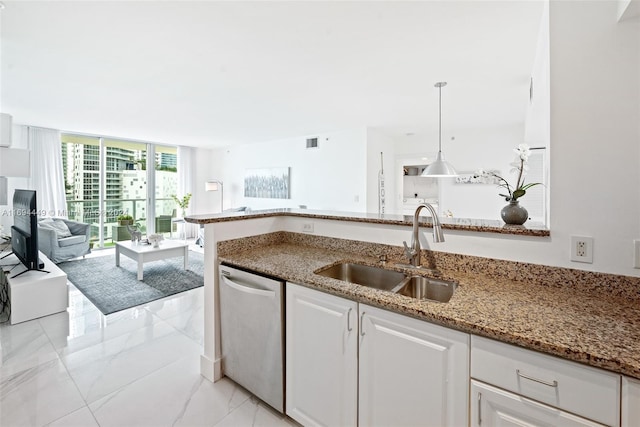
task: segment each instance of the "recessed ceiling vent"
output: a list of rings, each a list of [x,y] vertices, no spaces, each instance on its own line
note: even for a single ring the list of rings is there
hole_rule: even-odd
[[[307,149],[312,148],[318,148],[318,138],[316,137],[314,138],[307,138],[306,141],[306,147]]]

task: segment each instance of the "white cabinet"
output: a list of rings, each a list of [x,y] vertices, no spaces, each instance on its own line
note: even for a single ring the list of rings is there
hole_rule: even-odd
[[[297,285],[288,282],[286,293],[286,414],[305,426],[318,425],[400,426],[405,425],[459,426],[468,424],[469,335],[398,314],[361,304],[359,310],[356,302]]]
[[[602,425],[526,398],[480,382],[472,380],[471,385],[471,427],[501,426],[564,426],[568,427],[581,426],[602,426]]]
[[[45,272],[33,270],[15,277],[16,271],[20,272],[26,268],[21,266],[7,276],[8,294],[11,310],[10,323],[14,324],[57,313],[66,311],[68,307],[68,297],[67,274],[59,268],[43,254],[39,251],[39,258],[44,264]],[[19,262],[14,254],[2,261],[6,264]]]
[[[493,406],[477,405],[478,394],[472,394],[472,421],[476,423],[478,411],[485,414],[495,412],[496,424],[487,421],[481,425],[504,425],[504,419],[519,414],[526,417],[534,425],[544,425],[549,410],[565,424],[566,415],[563,411],[606,425],[615,426],[620,425],[620,376],[606,371],[481,337],[471,336],[471,377],[485,384],[496,386],[509,393],[487,397],[488,393],[482,392],[482,399],[494,399],[497,403]],[[525,412],[523,406],[535,408]],[[533,415],[537,413],[544,415],[538,418]],[[534,400],[542,405],[533,405]],[[510,399],[510,403],[503,403]]]
[[[622,427],[635,427],[640,426],[640,381],[631,378],[623,377],[622,380]]]
[[[360,304],[359,405],[359,426],[463,426],[468,424],[469,334],[464,333],[362,304]]]
[[[356,302],[293,284],[287,282],[286,295],[286,413],[295,420],[306,426],[321,425],[332,426],[357,425],[357,346],[358,322]]]

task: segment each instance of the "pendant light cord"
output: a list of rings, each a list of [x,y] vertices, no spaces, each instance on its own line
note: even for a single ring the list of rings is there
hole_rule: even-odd
[[[441,152],[441,108],[441,97],[442,85],[439,85],[439,152]]]

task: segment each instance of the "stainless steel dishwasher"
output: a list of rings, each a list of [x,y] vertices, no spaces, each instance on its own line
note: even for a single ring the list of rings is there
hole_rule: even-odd
[[[283,282],[227,266],[220,265],[220,287],[221,343],[223,373],[280,412],[284,414],[284,356],[283,321],[284,317],[283,306]]]

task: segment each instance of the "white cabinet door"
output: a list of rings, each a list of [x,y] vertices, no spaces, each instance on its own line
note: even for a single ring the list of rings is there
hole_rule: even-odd
[[[469,335],[464,333],[362,304],[360,304],[360,315],[359,400],[359,426],[468,426],[469,349]]]
[[[586,426],[596,427],[602,425],[543,404],[474,380],[471,380],[471,427],[512,426],[526,426],[530,427],[539,426],[561,426],[565,427]]]
[[[330,426],[357,425],[357,346],[358,322],[356,302],[293,284],[287,282],[286,295],[286,413],[295,420],[306,426],[321,425]]]
[[[635,427],[640,426],[640,381],[631,378],[623,377],[622,380],[622,427]]]

